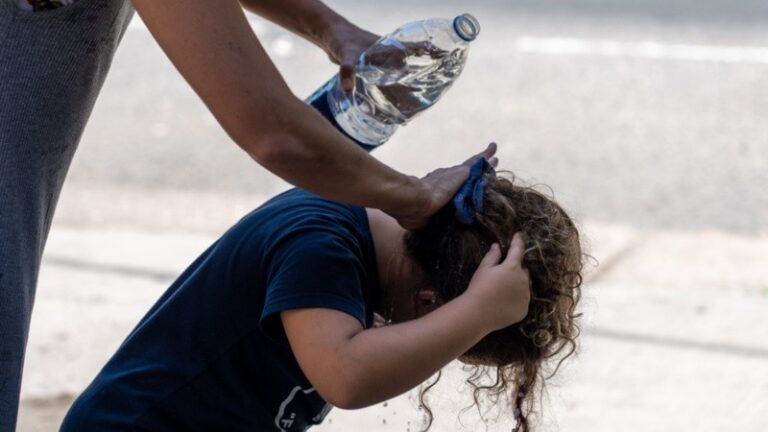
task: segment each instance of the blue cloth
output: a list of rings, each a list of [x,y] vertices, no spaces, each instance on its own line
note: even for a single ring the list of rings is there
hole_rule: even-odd
[[[331,407],[318,394],[302,372],[288,344],[279,316],[280,311],[297,308],[317,307],[335,309],[353,316],[367,329],[374,323],[370,303],[379,289],[374,247],[365,209],[323,199],[299,189],[292,189],[272,199],[242,219],[190,265],[162,296],[130,334],[92,383],[76,401],[64,421],[61,430],[65,432],[116,431],[303,431],[311,425],[320,423]]]
[[[494,174],[495,170],[486,159],[481,157],[475,161],[471,167],[470,175],[468,179],[454,196],[453,203],[456,210],[456,217],[462,224],[471,225],[475,222],[475,213],[481,213],[483,210],[483,196],[485,185],[485,174],[489,173]]]

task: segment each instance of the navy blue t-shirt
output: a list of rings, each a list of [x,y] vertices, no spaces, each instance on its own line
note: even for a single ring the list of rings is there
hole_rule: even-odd
[[[288,344],[279,315],[280,311],[298,308],[330,308],[345,312],[358,319],[365,329],[372,326],[373,314],[370,303],[379,289],[374,247],[365,209],[326,200],[299,189],[292,189],[275,197],[242,219],[189,266],[142,319],[91,384],[76,401],[64,420],[62,432],[110,431],[303,431],[311,425],[320,423],[331,408],[318,394],[302,372]]]

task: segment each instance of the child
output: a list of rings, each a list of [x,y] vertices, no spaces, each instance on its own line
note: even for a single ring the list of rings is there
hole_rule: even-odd
[[[512,409],[518,421],[517,429],[527,431],[533,389],[543,362],[568,346],[574,349],[582,262],[578,233],[565,211],[541,193],[498,176],[483,157],[472,163],[472,173],[457,197],[422,228],[408,233],[384,212],[328,201],[296,188],[276,196],[238,222],[191,265],[149,311],[69,411],[61,431],[302,431],[321,422],[333,405],[351,410],[379,403],[414,388],[455,358],[478,368],[494,368],[499,379],[489,390],[499,395],[512,383]],[[387,325],[374,325],[374,313],[386,318]]]

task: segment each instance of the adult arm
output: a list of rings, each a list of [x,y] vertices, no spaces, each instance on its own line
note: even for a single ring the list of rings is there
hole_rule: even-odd
[[[214,2],[179,0],[132,0],[136,10],[166,54],[233,140],[256,161],[267,169],[290,183],[327,198],[362,206],[379,208],[393,216],[406,228],[417,227],[449,200],[470,173],[466,164],[436,171],[422,180],[397,172],[369,155],[331,126],[320,114],[293,95],[248,24],[239,2],[235,0],[222,0]]]
[[[301,368],[320,395],[333,405],[345,409],[356,409],[372,405],[398,395],[413,388],[428,378],[449,362],[459,357],[489,333],[520,321],[526,316],[530,297],[528,272],[521,266],[524,244],[521,234],[516,234],[506,258],[502,261],[499,246],[492,247],[477,270],[466,292],[421,318],[389,326],[363,330],[358,320],[342,312],[320,308],[284,310],[281,317],[288,340]]]

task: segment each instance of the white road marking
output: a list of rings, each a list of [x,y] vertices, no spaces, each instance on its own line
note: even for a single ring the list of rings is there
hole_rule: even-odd
[[[558,55],[589,56],[620,58],[638,58],[656,60],[667,60],[701,62],[768,64],[768,46],[726,46],[666,43],[655,41],[628,42],[608,39],[587,39],[563,37],[550,37],[522,36],[516,38],[512,46],[515,51],[523,53]],[[132,30],[147,31],[146,25],[135,15],[127,29]],[[257,33],[265,31],[264,24],[257,20],[248,20],[251,25]],[[283,52],[285,47],[281,45],[277,51]]]
[[[703,62],[768,64],[768,47],[750,46],[724,46],[662,43],[653,41],[633,42],[626,42],[613,40],[585,39],[560,37],[556,38],[524,36],[516,39],[514,46],[518,52],[557,55],[598,56],[620,58],[640,58],[656,60],[670,60]]]

